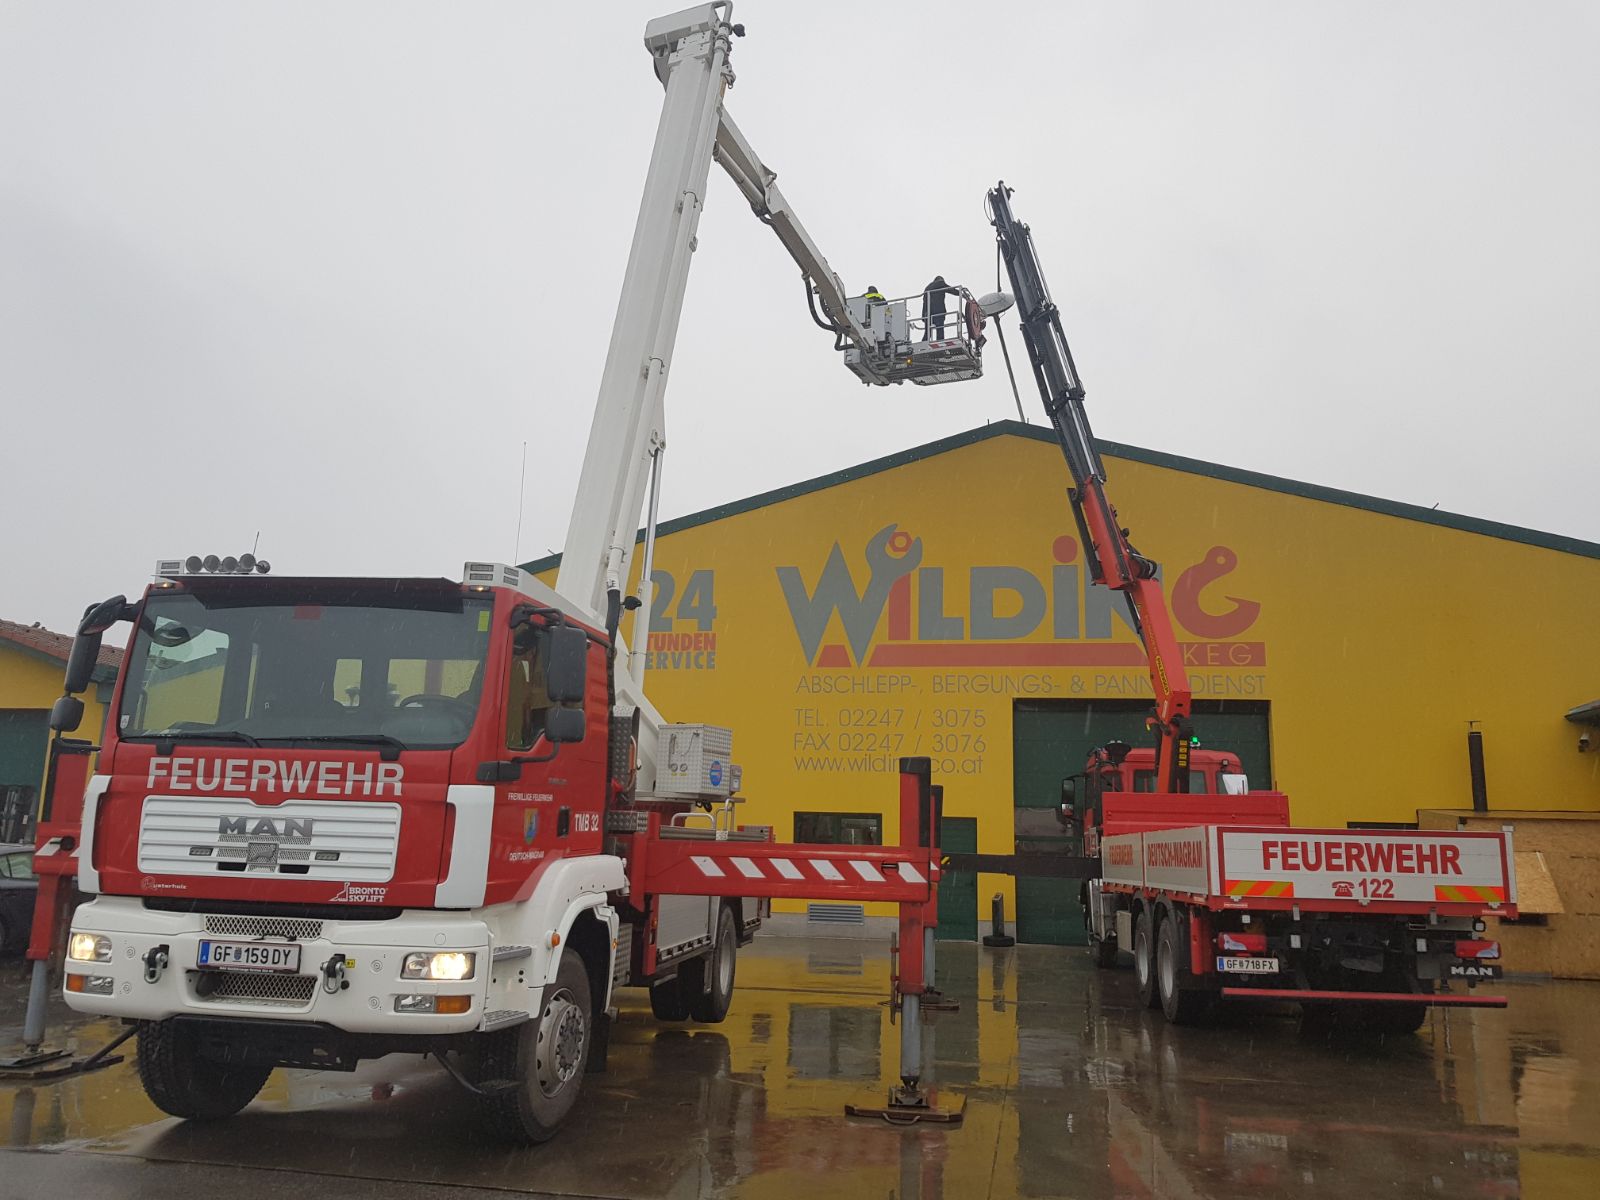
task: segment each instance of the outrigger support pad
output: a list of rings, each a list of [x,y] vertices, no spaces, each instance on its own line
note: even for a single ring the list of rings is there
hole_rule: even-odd
[[[0,1080],[46,1082],[56,1081],[107,1067],[122,1062],[125,1056],[111,1053],[135,1035],[137,1027],[131,1025],[114,1040],[87,1057],[78,1058],[68,1057],[68,1052],[63,1050],[43,1050],[0,1061]]]
[[[924,1088],[921,1083],[921,1049],[922,1025],[920,1017],[921,997],[913,993],[903,993],[900,997],[901,1060],[901,1085],[890,1089],[884,1105],[847,1104],[844,1111],[850,1116],[880,1118],[892,1124],[941,1123],[959,1123],[964,1116],[964,1097],[951,1097],[952,1104],[941,1107],[937,1088],[932,1086]]]

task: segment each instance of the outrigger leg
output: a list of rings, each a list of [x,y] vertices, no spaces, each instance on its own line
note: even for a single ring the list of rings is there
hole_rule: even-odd
[[[89,754],[96,749],[92,744],[58,736],[51,739],[43,806],[37,821],[34,866],[38,886],[28,956],[33,968],[24,1020],[22,1054],[0,1059],[0,1080],[43,1081],[62,1079],[123,1061],[122,1056],[110,1053],[134,1034],[132,1025],[111,1043],[85,1058],[73,1058],[66,1049],[44,1047],[52,959],[58,962],[63,940],[61,930],[68,926],[76,898],[73,882],[77,872],[76,847],[80,832],[82,797],[88,781]]]
[[[901,902],[897,948],[892,974],[891,1021],[898,1014],[900,1029],[900,1086],[891,1088],[884,1105],[846,1104],[846,1115],[881,1118],[892,1123],[907,1124],[924,1122],[953,1123],[962,1120],[964,1103],[960,1099],[941,1107],[936,1086],[923,1087],[922,1015],[927,988],[925,974],[929,929],[925,923],[930,902]],[[935,804],[930,779],[931,766],[928,758],[901,759],[901,846],[931,848],[935,843]]]

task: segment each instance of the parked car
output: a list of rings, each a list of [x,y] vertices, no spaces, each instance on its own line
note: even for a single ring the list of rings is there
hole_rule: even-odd
[[[20,951],[26,947],[29,939],[39,882],[33,870],[33,846],[25,844],[0,843],[0,952]]]

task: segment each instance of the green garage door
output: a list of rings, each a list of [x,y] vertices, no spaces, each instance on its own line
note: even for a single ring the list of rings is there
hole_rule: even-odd
[[[977,878],[975,872],[951,870],[943,873],[938,884],[936,938],[940,940],[976,941],[978,934],[977,907]],[[940,823],[940,850],[945,853],[975,853],[977,849],[977,819],[969,817],[943,817]]]
[[[19,785],[37,789],[42,783],[48,748],[48,710],[2,709],[0,713],[0,788]]]
[[[1018,701],[1013,709],[1014,791],[1017,852],[1081,852],[1081,840],[1061,828],[1054,818],[1063,779],[1080,772],[1091,749],[1117,737],[1135,746],[1150,744],[1144,722],[1151,709],[1147,701],[1095,700],[1091,701]],[[1231,750],[1239,755],[1254,788],[1271,786],[1268,705],[1257,701],[1195,701],[1194,726],[1203,747]],[[1085,944],[1077,881],[1045,878],[1017,879],[1016,937],[1023,942],[1077,945]]]

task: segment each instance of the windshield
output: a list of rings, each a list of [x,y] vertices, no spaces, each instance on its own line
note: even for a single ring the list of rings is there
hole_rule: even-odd
[[[152,596],[147,602],[129,657],[117,729],[123,738],[166,737],[241,743],[296,741],[361,744],[365,741],[414,749],[457,746],[468,734],[476,713],[490,633],[490,601],[445,593],[374,592],[364,588],[318,594],[318,603],[275,602],[258,594],[201,597],[191,593]]]
[[[1151,793],[1156,792],[1157,776],[1156,770],[1135,770],[1134,775],[1134,792]],[[1210,791],[1209,782],[1206,772],[1201,769],[1191,769],[1189,773],[1189,794],[1205,794]]]

